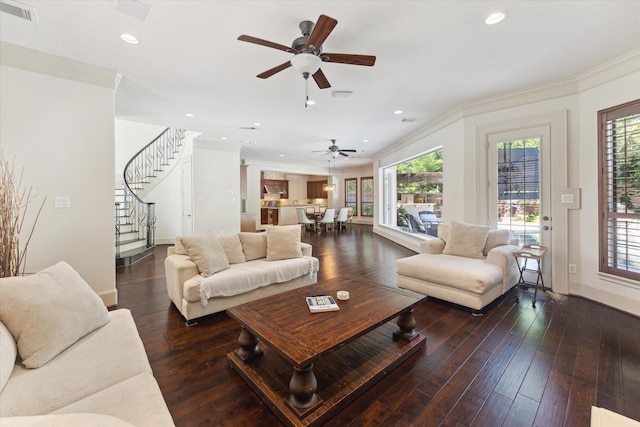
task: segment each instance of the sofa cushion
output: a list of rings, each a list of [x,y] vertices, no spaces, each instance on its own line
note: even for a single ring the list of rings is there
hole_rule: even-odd
[[[146,353],[130,311],[124,308],[108,312],[110,322],[83,337],[45,365],[37,369],[26,369],[17,365],[0,397],[0,416],[19,416],[45,414],[67,406],[90,396],[100,396],[101,391],[144,372],[152,373]]]
[[[101,299],[73,268],[65,262],[60,262],[31,276],[13,277],[0,279],[0,319],[11,332],[17,343],[17,347],[24,366],[28,368],[39,368],[79,339],[109,321],[107,309]]]
[[[219,240],[213,233],[208,232],[200,234],[180,237],[180,241],[189,256],[197,266],[200,273],[203,277],[207,277],[225,269],[229,268],[229,262],[222,245]]]
[[[490,250],[498,246],[505,245],[509,243],[510,231],[505,229],[499,230],[490,230],[487,236],[483,252],[486,257]]]
[[[51,414],[35,416],[11,417],[4,417],[0,422],[1,427],[84,427],[88,426],[95,427],[136,427],[132,424],[114,416],[91,413],[71,413],[69,414],[51,415]]]
[[[483,259],[476,259],[443,254],[439,255],[420,254],[400,259],[396,261],[397,274],[413,278],[478,294],[482,294],[494,287],[502,284],[502,269],[498,266],[487,262]]]
[[[249,292],[255,289],[273,284],[286,282],[302,276],[318,272],[319,262],[315,257],[301,257],[292,259],[271,261],[264,259],[259,259],[242,264],[237,264],[215,276],[204,278],[198,276],[185,282],[184,289],[184,298],[191,303],[200,300],[206,306],[208,298],[221,297],[229,297]]]
[[[301,230],[300,225],[289,225],[285,226],[266,226],[267,246],[267,253],[266,260],[271,261],[302,257],[302,252],[300,248],[300,238]]]
[[[246,261],[249,261],[261,258],[266,258],[267,254],[267,238],[266,233],[261,233],[241,232],[239,235],[242,245]]]
[[[222,236],[218,238],[227,257],[229,264],[245,263],[246,259],[243,250],[242,245],[238,233],[230,236]]]
[[[117,417],[138,427],[169,427],[174,426],[173,420],[157,382],[150,372],[144,372],[117,383],[94,394],[81,399],[55,411],[54,414],[80,413],[100,413]]]
[[[17,347],[14,339],[10,332],[3,323],[0,322],[0,391],[1,393],[14,368],[17,355]]]
[[[452,221],[448,239],[442,254],[459,256],[471,258],[483,258],[483,252],[490,228],[488,225],[480,225],[470,224]]]

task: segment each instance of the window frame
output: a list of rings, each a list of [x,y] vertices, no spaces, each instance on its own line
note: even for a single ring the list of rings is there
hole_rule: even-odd
[[[358,216],[358,178],[345,178],[344,182],[345,188],[344,186],[345,194],[344,199],[344,203],[346,208],[353,207],[353,216]],[[348,199],[349,194],[349,190],[348,185],[351,182],[355,182],[355,201],[351,202]]]
[[[640,98],[633,101],[613,107],[598,111],[598,168],[600,172],[598,189],[599,219],[599,272],[620,277],[640,281],[640,272],[629,271],[628,263],[624,264],[626,268],[620,268],[619,259],[620,247],[625,256],[624,260],[629,261],[629,250],[634,248],[627,239],[629,235],[629,226],[618,225],[619,220],[625,221],[621,224],[629,224],[633,222],[640,222],[640,209],[633,209],[639,212],[629,212],[627,205],[621,213],[617,204],[625,203],[618,196],[619,189],[615,177],[619,172],[620,156],[611,154],[614,150],[610,147],[618,140],[608,138],[608,127],[610,123],[614,127],[618,121],[627,120],[630,116],[636,119],[640,118]],[[623,170],[625,174],[624,183],[624,189],[628,188],[626,174],[628,162],[627,149],[628,144],[624,143]],[[615,198],[616,208],[612,209],[610,194]],[[617,243],[620,232],[624,233],[622,244]],[[616,234],[611,233],[609,224],[613,225]],[[623,197],[628,200],[630,197],[627,192]],[[640,136],[636,137],[640,149]],[[640,245],[640,233],[637,237]],[[635,229],[640,232],[640,226]],[[640,189],[636,191],[640,194]]]
[[[374,204],[375,197],[374,196],[374,184],[375,184],[373,176],[368,176],[366,177],[361,177],[360,180],[360,216],[365,217],[373,217],[375,205]],[[371,186],[370,192],[366,193],[364,189],[365,182],[369,181],[371,182]],[[370,194],[371,201],[364,200],[366,194]],[[367,209],[364,208],[370,206],[370,214],[367,213]]]

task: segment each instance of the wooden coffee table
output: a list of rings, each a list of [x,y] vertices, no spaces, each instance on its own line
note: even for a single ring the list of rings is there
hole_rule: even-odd
[[[376,283],[353,277],[333,279],[289,291],[228,309],[227,314],[240,323],[239,348],[227,354],[229,363],[286,425],[309,426],[322,424],[426,344],[426,339],[416,332],[413,307],[427,297],[421,294]],[[305,300],[306,295],[331,295],[335,298],[338,290],[349,290],[350,300],[337,301],[340,311],[310,313]]]

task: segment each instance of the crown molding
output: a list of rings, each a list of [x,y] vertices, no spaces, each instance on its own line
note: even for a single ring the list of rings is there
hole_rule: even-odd
[[[93,66],[57,56],[3,42],[0,42],[0,65],[65,79],[82,83],[89,84],[115,90],[121,78],[121,74],[115,71]]]
[[[640,71],[640,49],[636,49],[605,63],[601,64],[574,77],[552,82],[475,101],[457,106],[446,113],[442,116],[375,154],[375,159],[380,159],[394,152],[428,136],[458,121],[472,116],[560,98],[575,95],[592,88],[633,73]]]

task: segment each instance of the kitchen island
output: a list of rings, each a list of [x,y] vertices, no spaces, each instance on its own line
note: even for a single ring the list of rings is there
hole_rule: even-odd
[[[317,204],[301,204],[295,205],[282,205],[273,209],[278,209],[278,220],[276,225],[291,225],[298,224],[296,208],[301,208],[305,209],[308,207],[312,207],[318,211],[321,205]]]

